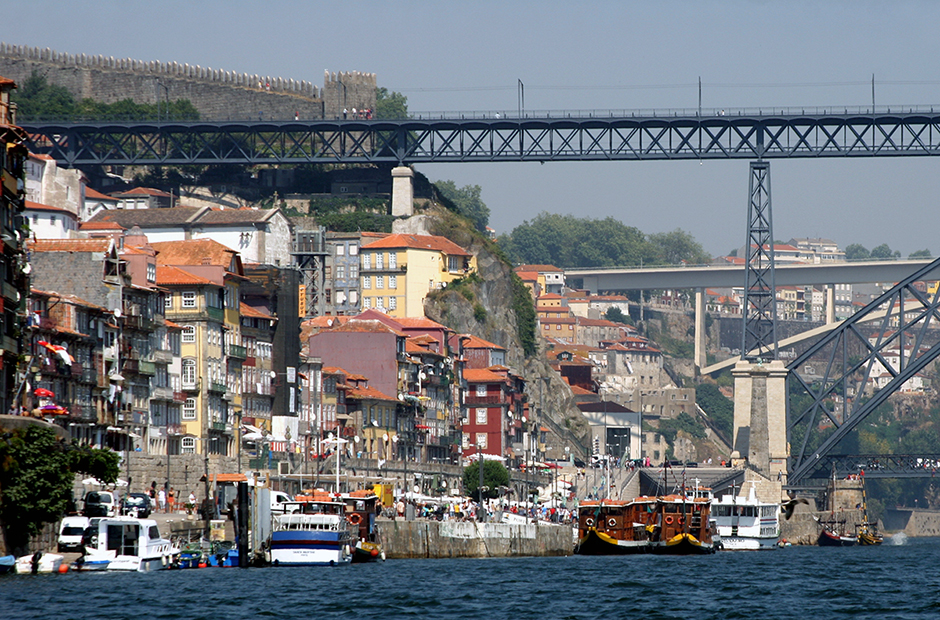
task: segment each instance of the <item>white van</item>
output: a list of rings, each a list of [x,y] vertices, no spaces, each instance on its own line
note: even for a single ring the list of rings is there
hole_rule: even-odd
[[[293,497],[284,492],[271,490],[270,493],[270,505],[272,514],[286,514],[286,503],[295,501]]]
[[[89,517],[77,516],[68,516],[63,518],[60,525],[57,543],[58,551],[60,553],[68,551],[82,551],[82,536],[86,528],[89,527],[90,521]]]

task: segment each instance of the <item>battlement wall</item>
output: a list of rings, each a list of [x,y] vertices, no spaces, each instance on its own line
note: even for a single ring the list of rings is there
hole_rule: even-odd
[[[0,43],[0,75],[21,84],[35,71],[46,77],[49,83],[64,87],[77,99],[89,98],[107,103],[130,99],[138,103],[153,104],[167,100],[188,99],[198,110],[203,120],[284,120],[298,117],[303,120],[341,117],[344,104],[351,108],[374,108],[376,80],[375,73],[348,72],[326,73],[322,90],[311,82],[264,75],[241,73],[179,62],[145,61],[109,56],[62,53],[51,49]]]

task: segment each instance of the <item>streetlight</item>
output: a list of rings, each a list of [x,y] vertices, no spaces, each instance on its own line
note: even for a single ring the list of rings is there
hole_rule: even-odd
[[[331,432],[328,438],[321,443],[334,445],[336,452],[336,473],[335,471],[336,483],[335,493],[338,497],[340,493],[340,449],[342,444],[348,443],[349,441],[338,437],[334,437]]]

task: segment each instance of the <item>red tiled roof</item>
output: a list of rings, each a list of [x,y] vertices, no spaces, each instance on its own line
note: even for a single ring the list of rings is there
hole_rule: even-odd
[[[25,206],[26,210],[40,211],[61,212],[65,213],[74,218],[76,217],[75,214],[70,211],[61,208],[25,200]]]
[[[79,224],[79,230],[117,230],[115,231],[127,230],[115,222],[97,221],[87,221]]]
[[[401,337],[406,335],[376,320],[362,320],[352,319],[342,325],[333,328],[332,332],[350,332],[373,333],[391,333]]]
[[[393,320],[401,326],[405,328],[410,328],[414,329],[419,328],[451,331],[447,327],[430,319],[423,317],[413,317],[411,318],[394,318]]]
[[[216,284],[210,280],[192,274],[179,267],[168,265],[157,265],[157,284],[161,286],[168,285],[197,285]]]
[[[347,393],[347,399],[355,399],[362,400],[366,399],[373,400],[379,400],[397,402],[397,399],[386,395],[375,388],[364,386],[352,386]]]
[[[241,316],[256,318],[271,319],[275,317],[261,309],[255,308],[243,302],[240,302],[240,312]]]
[[[116,203],[119,200],[109,195],[104,194],[93,188],[86,186],[85,191],[85,195],[86,199],[101,200],[105,201],[114,202]]]
[[[463,378],[469,383],[498,383],[505,382],[506,378],[499,374],[488,369],[463,369]]]
[[[524,281],[537,281],[538,277],[538,272],[517,271],[516,274]]]
[[[393,234],[362,246],[362,250],[407,248],[437,251],[450,255],[459,256],[471,256],[468,252],[445,237],[428,235]]]
[[[538,264],[530,264],[528,265],[520,265],[513,269],[517,272],[562,272],[562,269],[552,265]]]
[[[105,238],[103,239],[41,239],[28,242],[29,250],[35,252],[106,252],[112,247],[112,240]]]
[[[158,242],[154,242],[149,245],[159,252],[157,259],[158,264],[167,265],[186,265],[197,266],[207,264],[219,266],[229,271],[234,256],[238,260],[238,252],[212,239],[204,238],[187,240]]]
[[[493,349],[506,351],[505,348],[495,344],[473,335],[471,335],[469,340],[465,340],[463,345],[464,349]]]
[[[580,387],[576,385],[570,387],[572,393],[576,395],[595,395],[595,393],[589,390]]]
[[[116,192],[115,196],[123,196],[142,195],[164,197],[171,197],[171,195],[160,190],[149,188],[140,187],[122,192]]]

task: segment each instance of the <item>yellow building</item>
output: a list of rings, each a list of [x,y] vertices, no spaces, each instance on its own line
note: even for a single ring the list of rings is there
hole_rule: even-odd
[[[423,301],[428,293],[472,272],[476,267],[476,259],[468,252],[444,237],[424,235],[393,234],[362,246],[360,254],[360,277],[362,306],[363,310],[374,308],[394,317],[424,317]]]
[[[187,393],[181,416],[183,431],[180,446],[181,453],[211,453],[233,456],[237,449],[237,430],[242,411],[242,364],[247,357],[241,336],[239,286],[245,279],[238,253],[212,240],[211,239],[151,243],[157,253],[157,285],[172,291],[167,297],[166,318],[182,326],[180,371],[182,391]]]

